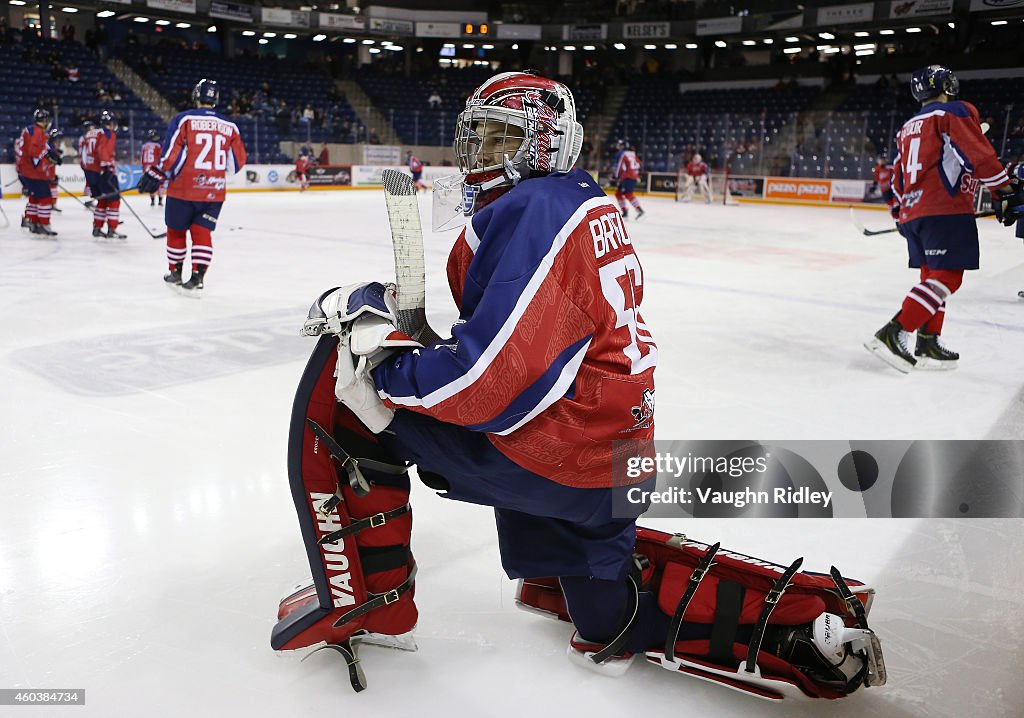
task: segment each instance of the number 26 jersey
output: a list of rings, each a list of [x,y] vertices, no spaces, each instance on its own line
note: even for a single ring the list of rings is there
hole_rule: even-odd
[[[163,146],[160,166],[170,179],[167,196],[183,200],[201,202],[224,202],[228,174],[233,175],[245,164],[247,157],[237,126],[211,108],[197,108],[180,113],[171,120]]]

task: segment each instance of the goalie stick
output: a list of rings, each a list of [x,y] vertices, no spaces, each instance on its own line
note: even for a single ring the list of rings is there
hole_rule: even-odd
[[[865,227],[856,214],[855,208],[851,205],[850,212],[851,220],[856,228],[865,236],[873,236],[890,233],[899,232],[898,227],[889,228],[877,230],[872,230]],[[973,214],[975,218],[982,218],[995,216],[995,211],[988,210],[978,213]]]
[[[397,321],[398,329],[425,345],[434,343],[439,337],[427,323],[425,312],[425,266],[422,231],[416,192],[411,176],[397,170],[385,169],[382,173],[388,215],[391,228],[397,287]]]

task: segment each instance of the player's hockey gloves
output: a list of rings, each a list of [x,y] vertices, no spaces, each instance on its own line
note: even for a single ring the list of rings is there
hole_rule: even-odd
[[[62,164],[62,157],[59,151],[52,148],[47,151],[47,159],[54,165],[58,166]]]
[[[159,167],[154,165],[148,168],[139,180],[136,188],[141,193],[152,193],[156,192],[166,179],[167,175]]]
[[[997,190],[992,199],[993,208],[997,220],[1005,226],[1011,226],[1019,219],[1024,216],[1024,181],[1014,176],[1007,188]]]
[[[896,224],[896,228],[901,236],[905,236],[903,230],[902,226],[900,223],[900,205],[893,205],[889,207],[891,216]]]

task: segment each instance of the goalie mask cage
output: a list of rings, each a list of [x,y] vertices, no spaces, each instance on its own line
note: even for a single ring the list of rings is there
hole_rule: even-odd
[[[711,191],[711,204],[718,204],[728,206],[736,206],[738,203],[729,190],[729,174],[727,169],[712,169],[710,183]],[[695,184],[688,199],[686,195],[687,191],[685,165],[677,168],[676,185],[676,194],[675,198],[678,203],[688,200],[692,202],[703,202],[703,196]]]

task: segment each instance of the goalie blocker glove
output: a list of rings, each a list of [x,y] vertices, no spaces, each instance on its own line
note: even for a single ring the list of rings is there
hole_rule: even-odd
[[[140,177],[136,188],[141,193],[151,193],[156,192],[166,179],[168,175],[155,165],[148,168],[144,174]]]

